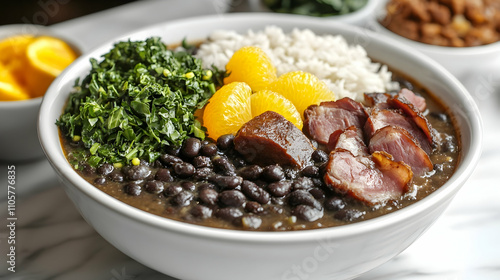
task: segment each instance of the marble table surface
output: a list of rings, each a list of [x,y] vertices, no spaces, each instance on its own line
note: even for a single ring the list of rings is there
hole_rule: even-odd
[[[484,124],[484,145],[481,160],[471,178],[461,190],[443,215],[423,236],[397,257],[360,277],[359,279],[437,280],[448,279],[500,279],[500,65],[500,58],[495,58],[491,64],[478,67],[476,71],[461,80],[471,93],[480,108]],[[148,279],[174,279],[157,272],[133,260],[116,249],[96,233],[82,218],[66,195],[49,164],[45,159],[28,162],[0,162],[0,181],[3,187],[0,196],[0,216],[7,225],[7,167],[15,164],[17,177],[16,202],[17,219],[16,228],[16,273],[10,272],[6,263],[8,228],[2,226],[0,232],[0,251],[3,257],[0,263],[0,279],[93,279],[97,280]],[[54,30],[72,39],[87,51],[112,38],[135,29],[157,23],[180,18],[210,14],[222,14],[228,11],[225,0],[165,0],[161,1],[143,0],[51,26]],[[236,0],[229,9],[240,11],[245,9],[243,0]]]

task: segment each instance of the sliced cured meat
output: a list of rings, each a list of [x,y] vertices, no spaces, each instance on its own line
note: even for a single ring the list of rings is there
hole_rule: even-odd
[[[408,184],[411,180],[412,176],[411,170],[407,165],[393,161],[389,156],[382,152],[377,152],[372,156],[355,156],[349,151],[342,149],[337,149],[330,154],[324,178],[327,185],[333,189],[341,193],[346,194],[369,205],[374,205],[384,203],[390,200],[396,200],[400,198],[408,188]]]
[[[410,166],[415,175],[420,176],[424,174],[424,173],[433,169],[433,165],[428,155],[419,145],[415,143],[411,135],[405,130],[399,127],[387,126],[378,130],[371,138],[368,146],[371,153],[378,151],[382,151],[391,155],[395,161],[401,161]]]
[[[304,131],[313,139],[322,144],[327,144],[331,134],[339,130],[342,131],[351,126],[362,128],[368,116],[363,106],[359,103],[349,98],[345,98],[335,101],[322,102],[318,105],[310,105],[304,112]]]
[[[388,102],[392,107],[400,109],[415,122],[416,125],[423,131],[427,138],[429,142],[433,147],[435,144],[435,132],[426,118],[422,114],[414,105],[404,98],[398,97],[394,97],[396,98],[389,99]]]
[[[402,88],[404,89],[401,89],[397,96],[400,97],[404,98],[409,102],[412,104],[421,112],[425,111],[426,107],[426,102],[424,97],[418,96],[412,91],[406,88]]]
[[[278,164],[298,167],[302,168],[310,164],[312,154],[314,149],[308,138],[297,127],[287,120],[281,115],[275,112],[267,111],[246,123],[238,132],[234,140],[235,149],[249,162],[265,165]]]
[[[430,154],[432,150],[431,145],[426,136],[420,128],[415,124],[413,120],[403,115],[401,111],[388,109],[381,110],[373,110],[370,115],[370,116],[365,124],[364,130],[368,140],[370,139],[376,131],[384,127],[389,126],[394,126],[402,128],[409,132],[410,134],[427,154]]]
[[[361,131],[356,126],[352,126],[342,131],[339,130],[331,134],[327,147],[330,152],[338,148],[350,151],[354,156],[364,156],[369,155],[368,148],[364,142]]]

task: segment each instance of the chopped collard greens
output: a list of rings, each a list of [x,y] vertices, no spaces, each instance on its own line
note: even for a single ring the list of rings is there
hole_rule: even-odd
[[[110,51],[103,55],[103,59],[100,63],[95,58],[90,59],[91,71],[81,82],[77,80],[63,113],[56,122],[65,136],[81,141],[88,151],[86,160],[94,167],[105,162],[114,163],[128,163],[136,157],[153,163],[168,146],[180,146],[189,135],[203,139],[205,135],[204,129],[194,115],[195,111],[203,107],[215,92],[217,78],[222,74],[216,69],[203,69],[200,60],[194,57],[186,50],[174,51],[167,48],[159,37],[152,37],[142,41],[124,41],[116,43]]]

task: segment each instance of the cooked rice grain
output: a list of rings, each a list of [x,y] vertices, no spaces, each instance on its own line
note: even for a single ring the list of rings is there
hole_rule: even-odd
[[[205,67],[215,66],[223,70],[234,52],[242,47],[252,45],[262,48],[270,58],[276,67],[278,76],[287,72],[300,70],[312,73],[325,82],[338,98],[349,97],[359,101],[363,99],[363,92],[382,92],[397,89],[398,85],[390,80],[392,75],[386,66],[371,61],[363,47],[356,45],[350,46],[342,36],[325,35],[320,36],[307,29],[302,30],[296,29],[287,34],[280,28],[275,26],[268,26],[262,31],[255,32],[251,30],[244,34],[239,34],[234,31],[223,30],[214,32],[209,36],[209,40],[200,46],[197,56],[203,59],[203,63]]]

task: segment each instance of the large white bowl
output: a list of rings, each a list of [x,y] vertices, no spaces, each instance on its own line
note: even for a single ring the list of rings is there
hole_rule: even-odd
[[[430,57],[440,63],[460,80],[461,80],[473,74],[487,65],[491,65],[491,63],[500,63],[500,41],[486,45],[470,47],[447,47],[427,44],[412,40],[397,34],[386,28],[379,21],[384,18],[386,14],[386,4],[389,0],[383,0],[379,2],[366,26],[375,31],[385,36],[395,39],[412,48]]]
[[[270,14],[231,14],[189,19],[156,25],[120,38],[136,40],[155,35],[161,36],[166,43],[178,42],[185,38],[192,39],[203,39],[214,29],[232,29],[243,33],[250,28],[257,30],[269,25],[277,25],[288,31],[295,27],[308,28],[319,34],[341,34],[350,42],[363,42],[370,56],[412,77],[436,94],[450,109],[460,130],[461,156],[456,172],[445,185],[421,201],[399,211],[374,219],[340,227],[294,232],[250,232],[203,227],[167,219],[144,212],[121,202],[104,193],[81,178],[66,161],[59,140],[58,130],[54,123],[59,116],[76,77],[84,77],[90,69],[89,57],[98,57],[111,48],[111,42],[82,57],[66,70],[51,86],[46,94],[41,107],[38,126],[40,141],[49,161],[62,180],[68,194],[86,220],[107,240],[117,248],[141,263],[166,274],[182,279],[347,279],[355,277],[388,261],[409,246],[438,218],[471,174],[479,159],[482,135],[480,115],[474,101],[464,87],[448,72],[435,62],[420,54],[407,51],[403,45],[370,32],[345,25],[327,24],[322,20],[298,16]]]

